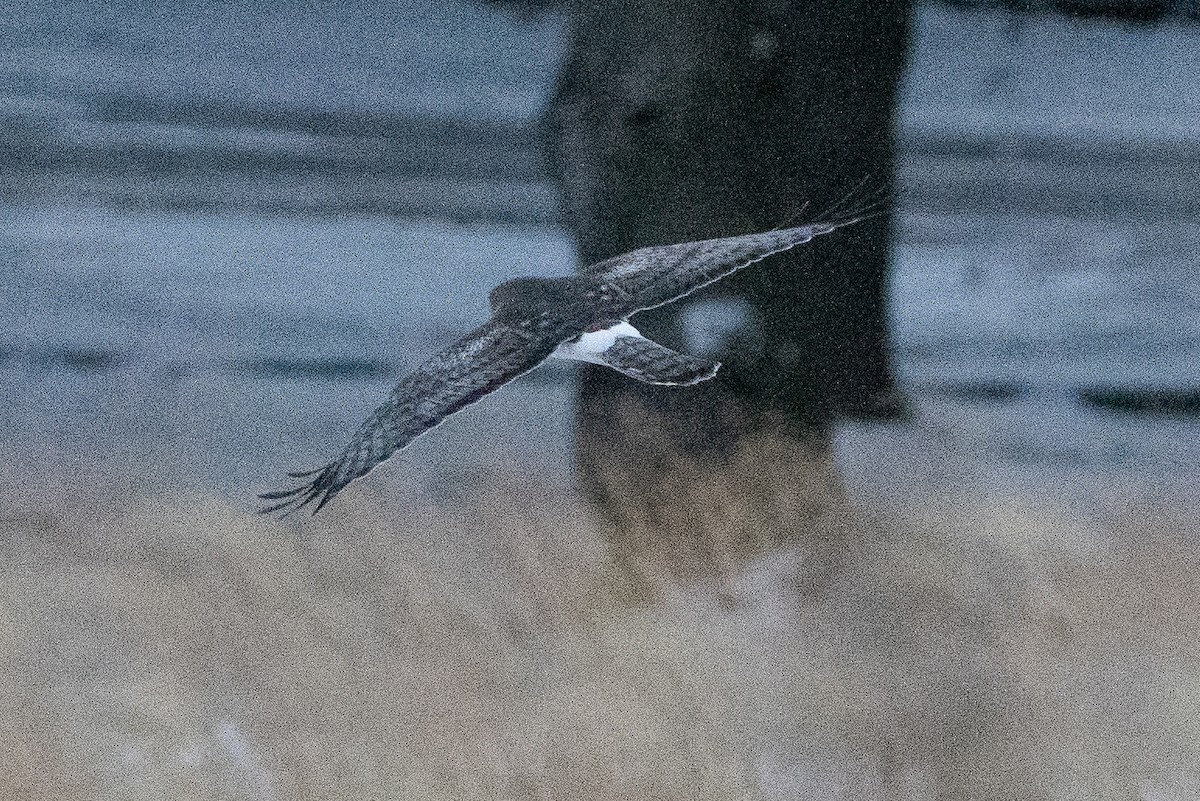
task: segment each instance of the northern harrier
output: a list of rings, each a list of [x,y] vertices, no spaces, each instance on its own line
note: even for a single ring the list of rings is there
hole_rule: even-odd
[[[573,276],[558,278],[519,277],[500,284],[489,293],[493,318],[405,376],[384,403],[369,416],[336,460],[317,470],[287,474],[309,482],[293,489],[266,493],[259,497],[276,503],[262,510],[264,514],[282,510],[285,514],[317,501],[314,514],[350,483],[446,419],[554,356],[607,366],[639,381],[654,385],[687,386],[713,378],[721,363],[676,352],[644,337],[627,321],[635,313],[674,302],[751,264],[867,217],[860,213],[835,220],[753,234],[635,250],[588,267]]]

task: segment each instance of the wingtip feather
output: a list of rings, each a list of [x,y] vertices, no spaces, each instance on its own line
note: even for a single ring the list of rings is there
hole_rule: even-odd
[[[320,472],[328,466],[327,464],[325,467],[321,467],[306,471],[293,472],[289,472],[285,475],[292,478],[303,478],[314,475]]]
[[[286,473],[290,477],[301,478],[309,476],[316,476],[311,481],[298,487],[259,494],[258,498],[269,501],[282,501],[259,510],[258,514],[267,515],[284,510],[277,517],[281,519],[308,505],[315,499],[320,498],[320,502],[313,511],[313,515],[339,491],[341,487],[335,487],[331,471],[335,465],[332,463],[311,471]]]

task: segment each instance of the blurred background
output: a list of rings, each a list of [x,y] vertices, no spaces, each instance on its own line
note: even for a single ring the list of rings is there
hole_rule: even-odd
[[[514,274],[568,274],[576,259],[541,152],[537,124],[569,42],[565,11],[522,14],[474,3],[378,4],[347,14],[338,6],[142,6],[8,4],[2,31],[0,134],[4,231],[0,342],[5,439],[42,438],[72,447],[144,447],[185,475],[242,491],[268,468],[325,458],[400,372],[482,318],[487,288]],[[1182,10],[1153,24],[923,2],[913,9],[910,51],[898,109],[895,237],[888,310],[897,372],[919,411],[991,465],[1042,471],[1174,470],[1195,463],[1194,423],[1103,402],[1114,394],[1160,388],[1184,393],[1176,410],[1195,414],[1200,224],[1200,30]],[[531,410],[496,445],[523,449],[533,431],[539,452],[563,455],[570,430],[565,372],[529,378],[518,405]],[[510,411],[485,405],[443,435],[498,424]]]
[[[613,535],[576,506],[574,372],[545,368],[457,417],[317,520],[283,527],[251,518],[254,497],[287,471],[327,461],[403,372],[485,318],[487,289],[513,275],[568,275],[581,253],[546,155],[544,114],[573,44],[571,10],[551,3],[180,4],[11,2],[0,17],[0,428],[7,586],[0,594],[0,631],[9,652],[0,693],[15,711],[0,733],[13,797],[376,797],[383,790],[422,797],[790,797],[800,786],[820,797],[1187,797],[1195,782],[1194,576],[1200,404],[1200,7],[1194,2],[915,2],[894,120],[894,193],[885,311],[901,412],[882,419],[835,415],[816,456],[775,448],[770,487],[795,464],[815,460],[847,501],[816,527],[858,555],[821,604],[761,589],[777,575],[769,560],[722,577],[745,607],[680,592],[635,614],[606,572]],[[682,339],[699,351],[745,321],[735,303],[709,302],[686,310]],[[817,208],[839,200],[825,186],[791,188]]]

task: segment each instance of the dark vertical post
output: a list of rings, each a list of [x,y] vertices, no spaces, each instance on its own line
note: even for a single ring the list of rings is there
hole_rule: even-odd
[[[551,152],[584,264],[637,247],[755,231],[779,225],[806,208],[808,218],[861,184],[889,187],[893,168],[893,123],[908,31],[909,3],[854,0],[613,0],[575,5],[573,47],[547,116]],[[751,306],[753,323],[717,355],[726,365],[716,381],[682,391],[643,387],[611,372],[593,368],[583,374],[579,397],[579,461],[584,487],[605,507],[613,503],[605,474],[614,457],[635,471],[642,454],[643,422],[651,418],[666,428],[667,443],[683,454],[729,454],[743,437],[769,425],[816,437],[833,414],[885,414],[898,410],[888,347],[886,304],[890,217],[886,214],[750,268],[706,293],[739,295]],[[673,346],[681,346],[677,307],[637,317],[639,328]]]

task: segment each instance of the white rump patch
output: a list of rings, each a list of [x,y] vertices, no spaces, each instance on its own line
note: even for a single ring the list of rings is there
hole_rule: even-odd
[[[602,365],[607,365],[600,357],[619,337],[644,338],[630,323],[622,321],[608,328],[593,332],[585,332],[577,340],[561,343],[550,356],[554,358],[579,361]]]

